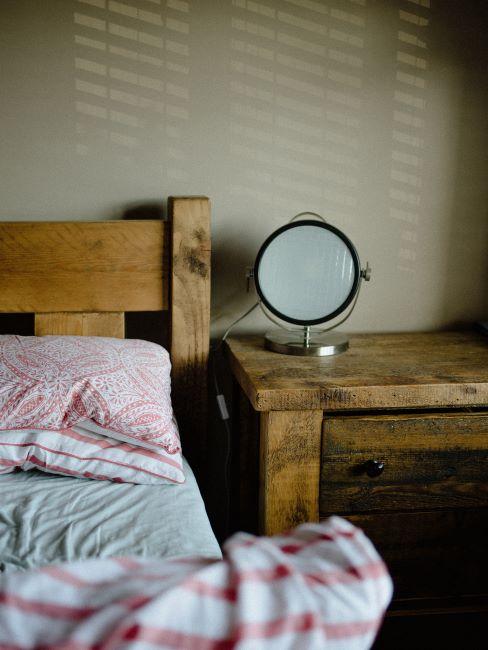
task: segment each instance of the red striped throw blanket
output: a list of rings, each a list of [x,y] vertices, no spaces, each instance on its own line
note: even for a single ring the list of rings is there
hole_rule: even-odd
[[[392,594],[392,584],[386,568],[373,546],[361,531],[342,518],[334,517],[320,524],[304,524],[288,534],[269,538],[238,533],[225,543],[223,561],[198,559],[149,560],[137,558],[99,559],[50,566],[24,573],[16,572],[0,577],[0,649],[49,648],[81,650],[176,648],[201,650],[238,648],[242,650],[331,649],[356,650],[370,648]]]

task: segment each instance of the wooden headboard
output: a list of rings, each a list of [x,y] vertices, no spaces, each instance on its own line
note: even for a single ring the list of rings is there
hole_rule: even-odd
[[[181,432],[185,454],[197,471],[202,468],[205,452],[207,399],[206,386],[209,343],[210,295],[210,203],[206,197],[171,197],[168,202],[168,221],[156,220],[77,222],[70,221],[40,222],[0,222],[0,312],[13,313],[27,312],[35,314],[35,335],[60,334],[125,337],[125,312],[169,311],[169,347],[172,363],[172,393],[174,406]]]

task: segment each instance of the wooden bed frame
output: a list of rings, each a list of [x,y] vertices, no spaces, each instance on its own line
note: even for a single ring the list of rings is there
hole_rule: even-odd
[[[169,197],[167,220],[107,221],[0,222],[0,313],[35,313],[35,335],[57,334],[125,337],[125,312],[169,311],[169,349],[172,362],[172,395],[185,453],[197,475],[202,471],[205,453],[207,414],[207,368],[209,347],[210,293],[210,203],[206,197]]]

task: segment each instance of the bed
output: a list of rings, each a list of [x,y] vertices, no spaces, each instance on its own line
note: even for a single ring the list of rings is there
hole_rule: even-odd
[[[0,222],[0,313],[34,313],[34,333],[44,338],[10,336],[8,345],[19,346],[23,364],[32,366],[23,373],[29,388],[18,397],[5,350],[5,336],[0,342],[3,376],[1,418],[7,402],[23,417],[37,411],[29,390],[39,391],[48,376],[61,386],[62,373],[45,371],[54,357],[31,357],[29,346],[59,346],[58,368],[87,372],[78,351],[89,347],[96,366],[103,365],[103,348],[158,349],[166,364],[165,384],[154,383],[156,395],[163,394],[177,418],[184,455],[185,483],[135,483],[87,478],[87,472],[64,476],[37,470],[10,471],[25,464],[5,464],[6,447],[23,456],[25,446],[7,436],[31,435],[24,426],[1,426],[0,491],[0,647],[128,648],[133,647],[190,648],[327,648],[364,650],[371,645],[393,590],[385,565],[363,533],[337,516],[319,524],[310,524],[277,538],[260,538],[240,532],[225,542],[223,557],[210,525],[195,477],[201,481],[208,465],[206,402],[206,385],[209,342],[210,247],[208,198],[196,197],[170,198],[167,221],[61,222]],[[40,436],[51,436],[63,444],[96,446],[95,462],[128,446],[143,465],[154,452],[139,445],[136,452],[126,440],[99,440],[85,427],[106,424],[93,418],[71,428],[41,427],[35,443],[40,450]],[[164,342],[171,355],[171,398],[168,353],[151,343],[134,340],[132,312],[167,312],[168,333]],[[65,465],[36,462],[33,466],[66,471],[70,462],[88,461],[86,457],[63,452]],[[103,383],[117,403],[123,392],[109,371],[103,373]],[[115,472],[134,471],[134,466],[113,461]],[[142,376],[146,357],[136,357],[135,368]],[[71,394],[83,401],[78,384]],[[5,397],[14,385],[15,398]],[[30,454],[28,463],[42,460]]]
[[[160,558],[199,554],[209,558],[220,558],[221,552],[211,528],[192,468],[201,481],[205,466],[206,428],[206,381],[209,340],[210,256],[210,206],[206,197],[173,197],[168,200],[168,220],[130,220],[90,222],[0,222],[0,313],[34,313],[34,334],[39,335],[74,335],[125,338],[126,322],[135,322],[130,312],[165,312],[168,329],[165,345],[170,352],[172,365],[172,399],[184,450],[186,483],[179,485],[134,485],[61,476],[33,470],[0,475],[0,567],[2,571],[32,568],[56,562],[125,555]]]

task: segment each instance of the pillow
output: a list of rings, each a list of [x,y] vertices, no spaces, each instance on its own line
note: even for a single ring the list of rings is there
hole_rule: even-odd
[[[179,454],[181,450],[177,427],[173,415],[170,394],[170,361],[167,351],[156,344],[140,340],[69,336],[28,336],[2,335],[0,339],[0,430],[38,430],[59,431],[81,426],[109,437],[173,454]]]
[[[173,482],[178,483],[185,482],[181,454],[169,454],[163,449],[156,451],[110,439],[92,432],[80,433],[71,429],[62,429],[57,431],[21,429],[0,432],[0,475],[11,472],[18,468],[25,470],[36,468],[50,473],[127,483],[152,484]]]

